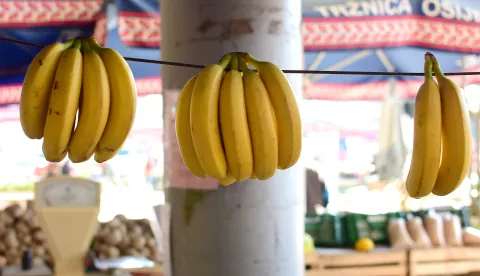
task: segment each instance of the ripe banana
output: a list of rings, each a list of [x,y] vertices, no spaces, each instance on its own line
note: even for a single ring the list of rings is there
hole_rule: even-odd
[[[221,134],[229,171],[237,181],[243,181],[247,179],[252,175],[253,167],[253,159],[252,148],[248,123],[242,78],[242,74],[238,69],[238,58],[234,55],[231,60],[230,71],[226,72],[221,84],[219,100],[219,105]]]
[[[225,55],[218,64],[207,65],[199,74],[193,90],[190,111],[190,121],[192,137],[194,148],[201,166],[207,175],[216,179],[223,179],[227,177],[227,164],[225,155],[223,149],[219,130],[218,117],[218,110],[219,94],[224,71],[231,59],[231,55]]]
[[[234,176],[229,172],[227,172],[227,177],[226,177],[222,179],[218,179],[217,181],[223,186],[227,186],[232,184],[236,181]]]
[[[272,105],[269,98],[267,90],[260,77],[257,73],[249,69],[242,58],[240,63],[243,75],[243,82],[247,115],[250,134],[253,152],[253,173],[251,177],[263,180],[270,178],[274,175],[278,164],[278,141],[276,125],[276,121]],[[269,112],[265,112],[266,108]]]
[[[194,148],[190,124],[190,110],[192,94],[198,75],[196,75],[189,79],[183,88],[176,105],[176,114],[175,127],[177,140],[182,158],[185,165],[192,174],[202,178],[206,177],[205,172],[199,162]]]
[[[97,145],[104,131],[108,117],[110,104],[110,87],[107,72],[102,60],[98,54],[90,48],[88,41],[84,40],[82,46],[83,60],[82,92],[81,97],[83,102],[77,125],[70,142],[68,155],[70,160],[74,163],[83,162],[89,160],[94,153]]]
[[[439,196],[447,195],[454,191],[462,183],[470,168],[472,151],[472,136],[470,126],[470,121],[466,103],[461,90],[457,84],[444,75],[437,60],[433,55],[429,54],[433,64],[433,70],[438,81],[440,93],[442,114],[442,153],[440,166],[436,182],[434,187],[432,193]]]
[[[440,93],[439,88],[432,75],[432,62],[427,54],[425,56],[425,80],[417,94],[415,103],[414,126],[414,140],[411,164],[406,183],[406,189],[410,196],[414,198],[420,198],[426,196],[432,192],[437,178],[438,169],[440,164],[441,149],[442,118]]]
[[[266,87],[276,117],[278,138],[278,168],[284,170],[296,164],[300,156],[302,145],[302,128],[300,114],[292,88],[288,80],[282,71],[274,64],[270,62],[256,60],[252,55],[248,54],[246,56],[247,62],[257,69],[259,75]]]
[[[99,45],[94,38],[89,38],[90,45],[100,56],[106,68],[110,87],[110,108],[107,122],[103,133],[97,146],[94,156],[95,162],[102,163],[114,157],[119,152],[127,138],[134,122],[136,107],[136,89],[134,77],[127,62],[118,52],[110,48],[104,48]]]
[[[20,120],[22,128],[26,136],[31,139],[40,139],[43,137],[46,118],[48,110],[50,95],[58,63],[63,52],[72,46],[74,40],[69,40],[63,43],[57,42],[44,47],[34,58],[28,67],[22,88],[20,100]]]
[[[42,149],[46,160],[50,162],[59,162],[64,159],[65,155],[68,150],[69,141],[74,127],[81,89],[82,75],[82,54],[80,50],[81,44],[81,40],[75,40],[73,47],[65,50],[62,54],[58,64],[51,92],[49,105],[45,125]]]

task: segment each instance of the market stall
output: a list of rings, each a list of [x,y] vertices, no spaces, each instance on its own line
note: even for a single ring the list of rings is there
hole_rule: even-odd
[[[400,212],[377,215],[365,215],[348,213],[336,215],[309,215],[306,219],[306,231],[313,237],[318,248],[313,252],[309,253],[306,259],[307,269],[307,275],[459,275],[479,271],[478,262],[480,231],[470,226],[468,207],[456,210],[449,208],[441,208],[436,210],[427,210],[419,212]]]
[[[466,6],[448,6],[439,1],[412,0],[392,2],[338,2],[319,5],[313,1],[304,1],[303,11],[305,58],[305,65],[308,69],[345,70],[351,71],[370,70],[385,72],[421,71],[417,62],[407,64],[407,57],[420,59],[426,49],[433,49],[447,71],[476,70],[476,60],[471,67],[463,55],[480,53],[475,36],[473,11]],[[320,249],[315,254],[307,256],[307,263],[310,267],[306,274],[349,273],[353,265],[369,266],[354,269],[368,275],[385,275],[396,274],[427,275],[433,269],[454,273],[478,270],[472,260],[478,248],[462,249],[464,245],[478,245],[478,234],[471,231],[467,211],[448,210],[449,215],[436,216],[432,213],[421,212],[415,213],[400,212],[380,214],[307,214],[305,228]],[[86,0],[77,5],[67,1],[61,5],[56,2],[45,4],[44,10],[51,15],[51,4],[56,10],[65,7],[66,15],[74,14],[71,24],[79,24],[84,28],[80,35],[94,35],[107,46],[117,49],[122,55],[147,59],[159,59],[160,36],[159,1],[117,1],[114,13],[117,23],[113,28],[107,28],[102,1]],[[419,82],[418,78],[403,76],[393,79],[389,76],[360,76],[317,75],[306,77],[304,94],[308,99],[325,100],[382,100],[389,89],[403,98],[410,98],[415,95]],[[99,259],[117,258],[121,256],[142,256],[158,263],[158,243],[148,221],[132,221],[120,216],[101,225],[96,234],[92,250]],[[18,264],[20,255],[26,247],[35,245],[34,255],[45,261],[49,258],[34,217],[28,208],[25,213],[18,211],[19,206],[14,205],[3,211],[8,241],[3,252],[6,264]],[[8,68],[1,76],[7,84],[0,88],[0,95],[4,95],[2,104],[17,104],[25,65],[29,63],[36,50],[29,50],[19,59],[3,56]],[[130,63],[140,95],[160,94],[162,83],[159,66]],[[58,39],[58,33],[68,33],[60,39],[79,36],[80,32],[55,27],[56,34],[47,36],[51,40],[39,41],[32,35],[31,40],[40,43],[48,44]],[[16,28],[5,32],[13,38],[31,32],[19,23],[15,16],[11,16]],[[36,20],[39,28],[59,24],[54,17],[46,20]],[[436,235],[438,242],[433,242],[435,236],[428,225],[432,219],[444,233]],[[463,84],[474,83],[480,81],[477,76],[456,79]],[[145,144],[150,138],[145,133],[149,126],[144,126],[139,144]],[[363,239],[379,249],[362,248],[357,244]],[[8,106],[4,108],[6,121],[12,119],[9,114],[17,107]],[[418,231],[427,233],[429,242],[414,237]],[[20,6],[24,9],[36,10],[37,6],[23,1]],[[25,49],[2,42],[11,46],[5,50],[16,52]],[[449,262],[458,262],[462,264],[461,268],[449,268]],[[438,11],[443,9],[448,14],[455,7],[457,14],[448,16]],[[154,136],[159,136],[161,128],[150,129]],[[419,249],[417,243],[427,243],[427,249]],[[424,262],[441,262],[443,266],[433,266]],[[7,1],[6,7],[12,10],[17,6]],[[443,29],[462,35],[445,35]],[[92,10],[87,18],[82,11],[88,8]],[[418,226],[417,230],[409,229],[410,222]],[[146,115],[138,122],[145,122],[150,115]],[[146,99],[148,103],[154,102],[151,97]],[[455,237],[449,240],[448,231]],[[464,252],[453,258],[451,254]],[[11,26],[6,23],[1,31]],[[168,147],[170,153],[176,149]],[[404,29],[411,30],[405,35]],[[159,107],[158,118],[162,111]],[[31,38],[21,37],[25,41]]]

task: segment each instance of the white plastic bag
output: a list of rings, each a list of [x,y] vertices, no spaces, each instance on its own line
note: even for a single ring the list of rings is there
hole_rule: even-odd
[[[404,218],[398,218],[396,219],[391,219],[388,224],[388,234],[392,249],[405,249],[413,247],[413,241],[408,232],[405,222]]]
[[[443,225],[443,221],[442,217],[437,214],[433,212],[430,212],[424,219],[424,223],[426,231],[428,235],[433,246],[442,247],[440,246],[445,246],[446,243],[445,238]]]
[[[480,230],[477,229],[472,227],[465,227],[467,228],[463,229],[463,242],[465,245],[472,246],[480,246]]]
[[[451,214],[447,214],[443,216],[443,224],[445,239],[446,244],[450,246],[459,246],[463,245],[462,234],[462,228],[459,216]]]
[[[407,220],[406,224],[408,232],[410,235],[413,241],[415,247],[420,248],[425,248],[432,247],[432,243],[426,231],[421,218],[419,217],[412,217],[414,216],[407,218]]]

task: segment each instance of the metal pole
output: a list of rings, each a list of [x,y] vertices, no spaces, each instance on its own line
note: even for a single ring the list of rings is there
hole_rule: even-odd
[[[304,275],[303,244],[304,219],[305,173],[303,165],[299,164],[286,171],[279,171],[272,179],[265,181],[247,181],[213,191],[194,191],[186,189],[167,188],[167,202],[172,206],[171,221],[171,248],[172,270],[174,276],[297,276]],[[252,53],[257,58],[274,62],[282,68],[297,69],[304,68],[301,29],[301,0],[244,0],[240,1],[224,0],[161,0],[161,15],[162,39],[161,45],[162,59],[183,62],[205,64],[216,63],[224,53],[239,51]],[[197,70],[184,68],[163,66],[162,71],[164,94],[180,89]],[[288,75],[289,79],[300,100],[302,92],[302,75]],[[172,128],[167,128],[165,137],[171,137]],[[163,111],[171,110],[172,106],[168,102]],[[174,183],[176,175],[170,178]],[[166,163],[166,171],[170,170]]]

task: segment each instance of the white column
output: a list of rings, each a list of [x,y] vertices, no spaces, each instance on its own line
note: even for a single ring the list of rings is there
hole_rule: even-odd
[[[172,267],[174,276],[297,276],[304,275],[303,243],[304,179],[305,172],[302,165],[298,165],[286,171],[278,171],[272,179],[265,181],[247,181],[214,191],[200,192],[201,199],[191,211],[192,216],[187,225],[185,218],[187,195],[192,195],[191,191],[170,188],[167,192],[167,202],[172,205]],[[303,53],[301,31],[301,0],[243,0],[239,1],[225,0],[162,0],[160,5],[162,35],[161,48],[163,60],[200,64],[216,63],[225,53],[238,51],[252,53],[257,59],[272,61],[284,69],[303,69]],[[163,93],[180,88],[198,69],[162,66]],[[302,90],[302,75],[289,74],[289,79],[300,101]]]

